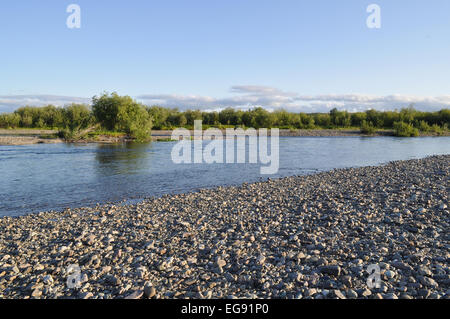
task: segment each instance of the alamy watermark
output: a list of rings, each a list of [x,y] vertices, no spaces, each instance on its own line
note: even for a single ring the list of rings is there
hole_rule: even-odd
[[[369,273],[369,275],[367,279],[367,284],[370,289],[380,288],[381,286],[381,270],[379,266],[380,265],[374,264],[370,264],[367,269],[367,273]]]
[[[72,29],[77,29],[81,28],[81,9],[79,5],[75,4],[71,4],[67,7],[66,12],[71,14],[67,17],[66,24],[67,28]]]
[[[366,8],[367,13],[370,13],[366,21],[366,24],[369,29],[380,29],[381,27],[381,9],[379,5],[377,4],[371,4]]]
[[[366,11],[369,15],[366,20],[366,24],[367,28],[372,29],[381,29],[381,7],[377,4],[374,3],[367,6]],[[69,4],[66,9],[66,13],[71,14],[67,17],[66,24],[67,28],[72,29],[81,29],[81,7],[77,4]]]
[[[226,129],[225,136],[220,129],[211,128],[203,131],[202,126],[202,120],[195,121],[193,137],[190,131],[184,128],[178,128],[172,132],[172,139],[180,141],[172,148],[171,157],[174,164],[211,164],[215,163],[224,164],[242,164],[247,163],[247,145],[248,147],[248,163],[253,164],[261,164],[260,173],[264,175],[272,175],[277,173],[279,169],[279,129],[270,129],[270,139],[268,136],[268,129],[261,129],[257,130],[252,128],[245,130],[241,128],[235,129]],[[211,141],[205,146],[203,141]],[[225,145],[225,154],[224,151],[224,143]]]
[[[68,275],[66,282],[67,287],[70,289],[77,289],[81,288],[81,270],[78,264],[72,264],[65,270]]]

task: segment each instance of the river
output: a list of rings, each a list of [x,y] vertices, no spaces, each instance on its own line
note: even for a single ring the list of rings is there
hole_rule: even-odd
[[[0,146],[0,216],[17,216],[29,213],[52,210],[62,210],[68,207],[78,207],[91,206],[99,203],[118,202],[124,200],[136,200],[171,193],[187,192],[222,185],[237,185],[242,183],[295,175],[303,175],[338,168],[378,165],[395,160],[404,160],[435,155],[450,154],[450,137],[397,138],[393,137],[281,137],[279,142],[280,148],[280,169],[276,175],[269,176],[260,174],[260,164],[173,164],[171,157],[171,152],[175,142],[163,142],[144,144],[103,145],[99,144],[42,144],[27,146]]]

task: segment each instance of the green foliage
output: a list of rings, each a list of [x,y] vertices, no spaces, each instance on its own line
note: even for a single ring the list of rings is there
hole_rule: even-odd
[[[447,132],[448,128],[447,124],[444,124],[442,127],[436,124],[434,124],[430,127],[429,131],[437,135],[442,135],[446,130]]]
[[[63,127],[72,131],[77,131],[88,128],[91,123],[92,125],[93,121],[91,112],[88,106],[81,104],[71,104],[63,109]]]
[[[367,120],[367,114],[364,112],[356,112],[358,113],[353,113],[349,116],[351,116],[351,125],[355,127],[361,127],[364,121],[365,122],[367,123],[366,118]]]
[[[145,140],[149,138],[151,127],[160,130],[181,127],[192,129],[195,120],[202,120],[204,127],[216,127],[220,129],[239,127],[267,128],[276,127],[286,129],[315,129],[360,127],[363,134],[374,134],[377,129],[394,129],[396,136],[417,136],[420,131],[441,135],[447,133],[450,122],[450,109],[444,109],[438,112],[423,112],[415,110],[412,106],[396,111],[390,111],[382,112],[374,110],[351,113],[334,109],[327,113],[293,113],[283,109],[274,112],[270,112],[260,107],[245,111],[228,108],[218,112],[202,112],[198,110],[181,111],[175,108],[171,109],[159,106],[146,107],[127,96],[120,96],[116,93],[106,93],[92,99],[92,111],[88,106],[75,104],[62,108],[51,105],[40,107],[25,106],[18,109],[13,113],[7,114],[0,114],[0,128],[60,128],[60,136],[71,139],[78,138],[85,133],[92,135],[92,126],[100,126],[96,131],[127,135],[138,140]]]
[[[170,114],[167,120],[168,123],[170,128],[175,127],[182,127],[186,125],[187,125],[187,120],[184,114],[179,112],[174,113]]]
[[[176,110],[172,110],[158,106],[153,106],[147,109],[149,115],[152,120],[153,128],[157,130],[161,130],[168,126],[167,120],[171,113],[175,111]]]
[[[0,127],[3,128],[16,128],[20,126],[20,123],[21,119],[19,115],[15,113],[7,113],[3,114],[0,114]]]
[[[218,120],[220,124],[225,125],[229,125],[238,126],[243,124],[243,112],[239,110],[235,110],[232,108],[228,108],[226,109],[221,111],[218,115]]]
[[[406,123],[402,121],[398,122],[394,122],[394,132],[395,136],[402,137],[415,137],[419,135],[419,130],[416,128],[411,124]]]
[[[423,120],[421,120],[418,125],[418,129],[423,132],[429,132],[431,129],[430,125],[426,122]]]
[[[384,122],[383,113],[372,109],[366,111],[366,119],[367,121],[372,123],[375,127],[381,128],[384,127]]]
[[[115,92],[110,95],[105,93],[99,97],[94,96],[92,106],[93,113],[98,123],[107,130],[124,132],[139,140],[145,140],[149,138],[151,130],[151,119],[149,113],[143,105],[138,103],[128,96],[120,96]]]
[[[258,107],[251,111],[252,117],[252,125],[251,126],[257,129],[262,128],[268,128],[272,127],[273,122],[273,118],[271,113],[264,109],[260,107]]]
[[[218,127],[217,126],[221,125],[220,121],[218,120],[220,119],[219,114],[218,112],[203,112],[202,114],[203,124],[205,125],[214,126]]]
[[[92,107],[93,113],[98,123],[103,127],[108,130],[115,130],[118,125],[118,116],[122,109],[128,107],[126,106],[135,102],[129,96],[121,97],[115,92],[110,95],[107,93],[105,93],[99,97],[94,96],[92,100]]]
[[[339,111],[335,108],[330,111],[330,118],[331,124],[335,127],[347,127],[351,125],[351,118],[350,114],[346,111]]]
[[[365,120],[363,120],[361,124],[361,133],[369,135],[372,135],[376,133],[376,129],[372,123],[373,122],[368,122]]]
[[[93,124],[93,117],[91,112],[88,106],[81,104],[72,104],[62,109],[62,127],[58,133],[59,137],[66,139],[78,139],[83,137],[83,131]]]
[[[63,119],[62,109],[51,105],[43,107],[35,107],[27,106],[17,109],[14,113],[20,117],[20,121],[19,126],[25,128],[46,128],[61,127]]]
[[[143,141],[147,140],[150,136],[152,126],[150,117],[144,106],[140,104],[136,103],[131,103],[121,107],[118,116],[117,129],[128,134],[139,141]]]
[[[320,113],[315,113],[317,114],[313,114],[313,116],[316,126],[320,127],[321,128],[331,128],[331,119],[330,114]]]

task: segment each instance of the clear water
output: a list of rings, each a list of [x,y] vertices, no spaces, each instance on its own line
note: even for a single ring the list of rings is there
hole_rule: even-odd
[[[267,179],[268,176],[260,175],[260,164],[172,164],[171,151],[174,143],[154,143],[149,144],[97,145],[44,144],[28,146],[0,146],[0,216],[15,216],[35,212],[94,205],[98,203],[116,202],[126,199],[140,199],[170,193],[193,191],[198,189],[223,185],[233,185]],[[439,154],[450,154],[450,137],[399,138],[389,137],[287,137],[280,139],[280,169],[277,175],[269,176],[272,178],[307,174],[337,168],[377,165],[394,160],[405,160]]]

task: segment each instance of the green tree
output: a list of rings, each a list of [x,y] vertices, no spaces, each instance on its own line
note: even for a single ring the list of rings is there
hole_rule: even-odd
[[[87,105],[81,104],[72,104],[65,107],[62,111],[63,116],[62,120],[62,124],[63,128],[59,132],[60,137],[67,139],[80,138],[83,130],[88,128],[93,122],[93,117],[91,111]]]
[[[0,127],[5,128],[14,128],[19,127],[21,118],[20,117],[18,114],[14,113],[7,113],[3,114],[0,114]]]
[[[152,125],[154,129],[160,130],[167,126],[168,126],[167,120],[172,110],[158,106],[153,106],[147,109],[152,121]]]
[[[143,105],[134,102],[132,103],[128,103],[120,108],[119,113],[117,117],[117,128],[119,131],[127,133],[130,136],[140,141],[145,141],[150,137],[152,125],[150,116]]]
[[[194,125],[194,121],[197,120],[202,120],[202,115],[201,111],[197,110],[193,111],[191,110],[187,110],[184,114],[185,117],[187,122],[187,125]]]
[[[376,133],[376,130],[372,122],[368,122],[365,120],[363,120],[361,124],[361,133],[369,135],[372,135]]]
[[[143,105],[138,103],[128,96],[120,96],[115,92],[110,95],[106,93],[99,97],[93,97],[93,106],[92,104],[93,113],[97,121],[107,130],[124,132],[139,140],[147,139],[150,135],[151,129],[151,119],[149,114]]]
[[[257,129],[260,128],[268,128],[272,127],[273,119],[273,114],[264,109],[260,107],[258,107],[251,111],[252,118],[251,123],[252,121],[252,126]]]
[[[394,125],[394,132],[395,136],[402,137],[414,137],[419,135],[419,130],[412,125],[413,124],[402,122],[395,122]]]
[[[110,95],[105,93],[99,97],[94,96],[92,100],[92,107],[93,113],[96,119],[104,128],[108,130],[113,131],[117,129],[119,124],[118,121],[118,116],[122,109],[127,108],[127,105],[134,103],[131,97],[127,96],[119,96],[115,91]]]

